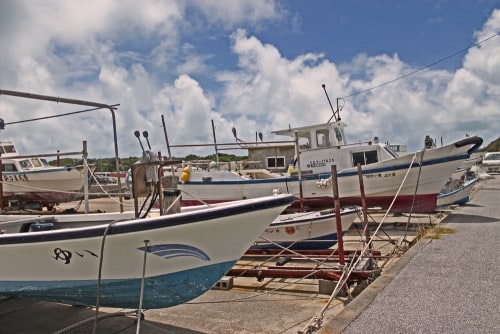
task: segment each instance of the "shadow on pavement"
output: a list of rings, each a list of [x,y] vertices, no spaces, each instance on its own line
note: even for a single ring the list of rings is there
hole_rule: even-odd
[[[30,333],[44,334],[55,333],[81,334],[86,333],[93,333],[95,316],[95,309],[81,306],[74,306],[48,302],[36,301],[25,298],[0,298],[0,332],[21,334]],[[103,333],[110,334],[114,333],[127,334],[131,334],[136,333],[137,327],[137,318],[134,314],[126,316],[122,315],[113,316],[113,313],[105,312],[99,312],[99,318],[96,328],[96,333],[103,334]],[[179,334],[201,334],[202,332],[158,322],[148,321],[147,317],[140,322],[140,334],[164,333]],[[73,326],[76,324],[82,322],[81,326]]]

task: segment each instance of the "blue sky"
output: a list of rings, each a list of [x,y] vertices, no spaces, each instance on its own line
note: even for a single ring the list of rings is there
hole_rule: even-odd
[[[391,54],[397,53],[402,60],[411,65],[422,66],[429,64],[475,42],[473,36],[474,31],[479,30],[491,14],[492,9],[500,3],[496,1],[462,1],[458,0],[446,1],[358,1],[316,1],[292,1],[288,3],[297,16],[300,26],[295,34],[284,34],[277,38],[282,39],[275,45],[288,57],[293,57],[305,51],[312,52],[325,52],[330,60],[336,63],[349,61],[362,52],[372,57],[384,53]],[[460,57],[442,65],[446,68],[455,68],[460,65]],[[275,40],[275,36],[269,35],[270,40]]]
[[[167,155],[161,120],[164,115],[170,143],[177,144],[212,142],[211,120],[216,125],[217,142],[233,142],[231,127],[238,129],[238,137],[253,141],[256,131],[262,131],[265,140],[284,139],[272,136],[271,131],[296,126],[326,122],[332,115],[320,84],[325,84],[330,98],[346,97],[342,117],[347,124],[347,139],[351,141],[368,140],[375,136],[392,143],[408,144],[410,150],[421,149],[426,134],[445,142],[462,138],[467,134],[481,135],[487,144],[500,136],[500,35],[500,1],[487,0],[469,1],[336,1],[208,0],[168,1],[150,0],[28,1],[0,0],[0,43],[5,46],[0,61],[0,89],[71,98],[120,105],[116,113],[120,156],[137,156],[141,153],[133,130],[148,130],[154,149]],[[91,157],[114,156],[110,114],[106,111],[90,112],[76,116],[19,124],[22,120],[77,111],[86,108],[0,96],[0,116],[7,124],[0,138],[14,141],[22,153],[52,152],[79,149],[83,140],[87,140]],[[414,75],[376,89],[370,89],[422,68],[492,36],[489,40]],[[213,153],[206,148],[201,150],[173,150],[174,155]]]

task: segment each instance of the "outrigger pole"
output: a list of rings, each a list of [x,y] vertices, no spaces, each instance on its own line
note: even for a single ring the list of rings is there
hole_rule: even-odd
[[[112,118],[114,140],[115,158],[115,166],[117,174],[118,181],[118,185],[120,208],[120,212],[123,212],[123,200],[122,193],[120,171],[119,168],[119,159],[117,138],[116,121],[115,115],[114,111],[119,104],[111,105],[89,101],[80,100],[65,98],[50,96],[15,91],[5,90],[0,90],[0,95],[4,95],[32,99],[56,102],[57,103],[61,103],[79,105],[94,107],[100,109],[107,109],[111,112]]]

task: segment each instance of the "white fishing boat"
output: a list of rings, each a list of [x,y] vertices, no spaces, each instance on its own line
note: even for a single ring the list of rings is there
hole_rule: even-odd
[[[460,172],[455,172],[452,177],[448,180],[443,188],[437,197],[437,209],[440,210],[448,208],[452,205],[461,205],[465,204],[470,200],[470,196],[474,186],[478,182],[479,178],[471,172],[464,170],[458,171]]]
[[[5,202],[10,201],[15,201],[23,203],[36,203],[41,207],[45,206],[51,207],[57,204],[72,201],[81,190],[84,184],[84,170],[83,166],[70,167],[60,166],[52,166],[48,164],[45,158],[34,156],[20,156],[13,143],[7,142],[0,142],[0,160],[2,167],[2,176],[3,198]]]
[[[336,244],[337,240],[336,213],[334,209],[326,209],[318,211],[287,213],[278,215],[256,240],[250,248],[268,248],[289,247],[295,249],[326,249]],[[32,232],[47,230],[56,230],[74,228],[89,227],[118,221],[133,220],[136,212],[130,211],[123,212],[108,212],[85,214],[32,215],[24,214],[0,215],[0,231],[5,234]],[[362,210],[358,207],[346,207],[340,209],[342,232],[345,233],[351,226],[353,222],[359,215]],[[216,204],[182,207],[180,212],[194,212],[211,207],[216,208],[226,207],[230,202]],[[160,213],[156,210],[148,213],[148,217],[156,217]]]
[[[292,195],[276,195],[260,198],[237,201],[218,206],[150,218],[136,219],[91,225],[91,214],[81,219],[80,223],[90,225],[85,227],[64,228],[55,221],[25,221],[26,226],[20,221],[16,222],[27,232],[0,234],[0,268],[7,269],[0,271],[0,295],[91,306],[95,305],[122,308],[138,308],[142,299],[142,307],[146,309],[163,308],[184,303],[200,295],[213,286],[234,264],[270,224],[294,199]],[[63,215],[52,218],[60,219]]]
[[[340,199],[342,206],[361,205],[359,179],[356,165],[361,164],[367,206],[387,208],[393,203],[392,212],[432,212],[436,210],[437,196],[443,185],[453,172],[457,168],[482,144],[483,140],[476,136],[461,139],[441,147],[426,148],[417,152],[400,156],[391,150],[389,146],[377,141],[348,144],[345,139],[344,129],[346,124],[338,120],[334,122],[275,131],[277,135],[291,136],[296,143],[296,164],[291,166],[295,170],[287,175],[267,172],[266,177],[252,176],[250,171],[191,171],[182,177],[178,187],[183,191],[182,196],[183,205],[198,205],[201,200],[207,203],[214,203],[262,196],[270,193],[274,189],[295,195],[302,200],[302,204],[310,208],[327,208],[331,206],[333,196],[331,166],[336,164]],[[244,143],[247,148],[266,147],[264,143]]]
[[[254,249],[268,249],[285,247],[291,249],[310,250],[323,249],[327,249],[335,245],[338,240],[336,221],[336,214],[334,209],[305,212],[299,212],[279,215],[257,240],[251,248]],[[359,215],[362,210],[358,207],[346,207],[340,209],[341,229],[343,234],[348,231],[354,221]]]

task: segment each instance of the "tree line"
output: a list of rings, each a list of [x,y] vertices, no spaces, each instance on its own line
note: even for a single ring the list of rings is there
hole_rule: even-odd
[[[88,158],[87,160],[88,164],[94,166],[96,172],[112,172],[116,171],[115,157],[110,158]],[[83,160],[75,158],[61,158],[57,160],[48,161],[50,165],[55,166],[59,164],[61,166],[75,166],[83,164]],[[202,160],[217,161],[217,158],[215,154],[204,156],[199,156],[192,154],[190,154],[184,157],[173,157],[173,160],[178,160],[191,161]],[[132,165],[140,160],[140,157],[128,157],[124,158],[119,158],[120,171],[126,171],[131,168]],[[218,153],[218,161],[223,162],[238,161],[247,159],[247,156],[239,156],[230,154]]]

